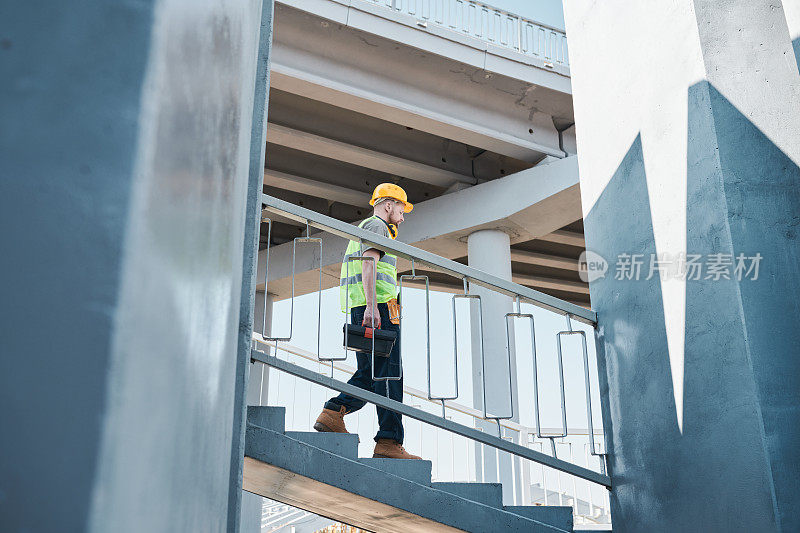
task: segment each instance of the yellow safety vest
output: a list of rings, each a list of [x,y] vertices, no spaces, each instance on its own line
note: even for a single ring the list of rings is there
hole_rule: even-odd
[[[342,312],[348,312],[352,307],[366,306],[366,300],[362,278],[362,260],[356,260],[348,261],[348,258],[361,255],[360,242],[351,240],[346,250],[341,269],[340,280],[340,305]],[[376,303],[385,303],[392,299],[397,297],[397,256],[387,253],[376,263]],[[374,216],[361,222],[358,227],[361,228],[367,221],[378,218]]]

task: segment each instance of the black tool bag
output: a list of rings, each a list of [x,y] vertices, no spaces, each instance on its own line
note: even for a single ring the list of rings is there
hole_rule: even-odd
[[[349,350],[359,351],[372,354],[373,337],[374,335],[374,347],[376,356],[388,357],[397,338],[397,332],[392,330],[375,329],[354,324],[347,324],[343,326],[344,340],[344,346]]]

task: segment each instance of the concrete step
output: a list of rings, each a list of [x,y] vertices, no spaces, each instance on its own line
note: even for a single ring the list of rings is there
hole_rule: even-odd
[[[535,506],[503,506],[504,510],[554,526],[569,531],[573,531],[573,508],[569,506]]]
[[[450,482],[433,482],[432,487],[439,490],[443,490],[470,500],[478,502],[498,508],[502,507],[502,485],[498,483],[472,483]]]
[[[432,462],[427,460],[399,459],[375,458],[362,458],[358,461],[366,465],[417,483],[430,486],[431,482]]]
[[[284,407],[264,406],[247,406],[247,423],[275,431],[283,433],[285,429],[285,417],[286,411]]]
[[[302,432],[288,431],[284,433],[289,437],[294,438],[344,457],[351,459],[357,459],[359,438],[357,434],[332,433],[318,432]]]
[[[443,490],[432,488],[430,481],[431,462],[423,461],[366,458],[355,460],[332,452],[277,431],[266,429],[250,423],[246,429],[243,489],[271,499],[288,502],[297,507],[369,530],[394,533],[421,532],[450,532],[454,529],[471,532],[501,531],[506,532],[549,533],[567,532],[572,530],[555,526],[538,517],[529,517]],[[476,491],[484,490],[483,498],[492,490],[472,488]]]

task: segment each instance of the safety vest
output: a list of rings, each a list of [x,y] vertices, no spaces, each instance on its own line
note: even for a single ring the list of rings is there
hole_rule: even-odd
[[[360,242],[351,240],[347,247],[341,269],[340,280],[340,306],[343,313],[352,308],[366,305],[366,300],[362,278],[362,260],[348,261],[348,258],[361,255]],[[387,253],[376,264],[376,303],[385,303],[397,297],[397,256]],[[373,216],[361,222],[358,227],[362,228],[365,223],[373,219],[379,219],[379,217]]]

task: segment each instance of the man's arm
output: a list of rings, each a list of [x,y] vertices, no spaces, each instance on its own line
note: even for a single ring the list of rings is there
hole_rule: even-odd
[[[379,251],[373,248],[365,251],[363,255],[367,257],[372,257],[375,261],[365,260],[362,261],[362,281],[364,289],[366,301],[366,308],[362,325],[368,327],[380,328],[381,324],[380,316],[375,297],[376,271],[376,266],[381,256]]]

